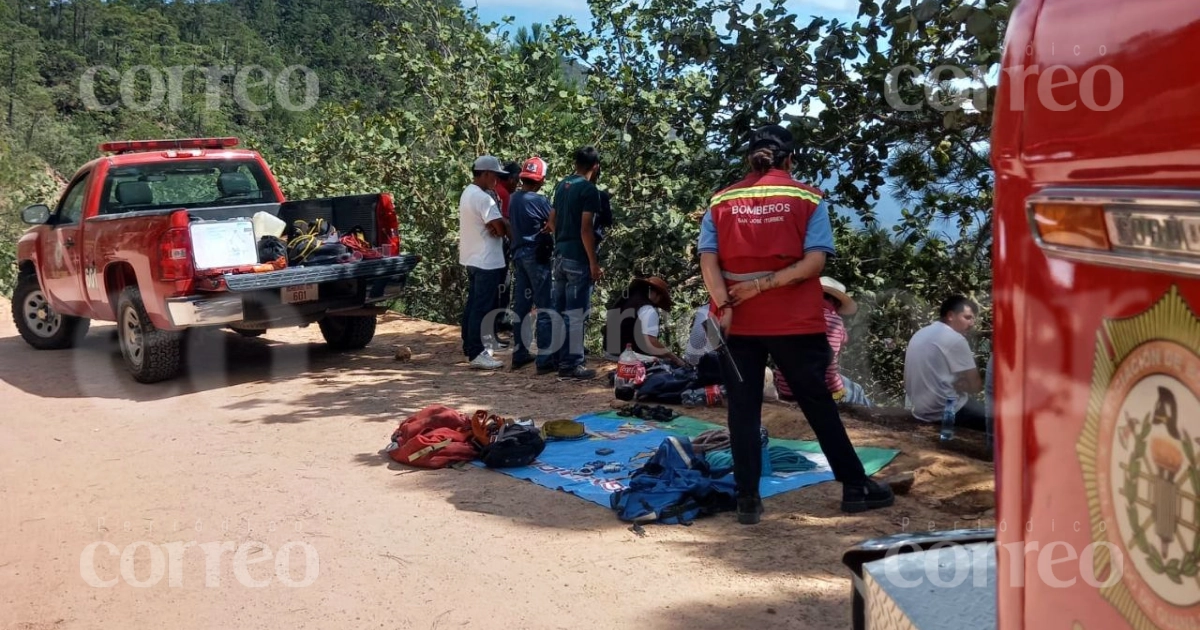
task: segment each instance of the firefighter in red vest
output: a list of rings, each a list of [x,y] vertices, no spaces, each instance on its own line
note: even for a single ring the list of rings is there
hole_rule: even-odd
[[[728,347],[743,381],[726,375],[728,418],[736,483],[738,488],[737,514],[740,524],[757,524],[763,511],[759,488],[762,467],[761,418],[765,369],[769,355],[778,366],[815,433],[837,480],[843,484],[842,511],[855,512],[891,506],[895,500],[891,489],[868,478],[843,425],[835,402],[824,381],[831,354],[822,307],[823,291],[819,279],[827,258],[835,253],[829,211],[820,191],[792,178],[793,138],[789,131],[775,124],[758,129],[752,136],[747,159],[751,172],[743,179],[713,196],[703,220],[699,244],[703,277],[712,301],[711,311],[727,337]]]

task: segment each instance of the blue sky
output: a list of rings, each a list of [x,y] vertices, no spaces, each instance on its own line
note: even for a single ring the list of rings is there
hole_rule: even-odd
[[[461,0],[464,7],[477,7],[481,18],[485,21],[499,21],[506,16],[515,17],[515,25],[527,25],[537,22],[550,23],[559,15],[575,18],[582,25],[590,24],[590,13],[586,0]],[[786,5],[799,16],[806,17],[817,15],[829,18],[837,17],[843,20],[850,20],[855,17],[859,4],[858,0],[791,0]],[[769,2],[763,1],[762,5],[767,6]],[[748,4],[753,5],[753,0],[749,0]]]
[[[526,26],[539,22],[551,23],[560,15],[574,18],[582,27],[592,24],[587,0],[460,0],[465,8],[477,8],[482,22],[499,22],[504,18],[510,16],[514,18],[513,27]],[[856,19],[860,0],[791,0],[785,5],[803,21],[813,16],[850,21]],[[894,224],[900,218],[900,205],[885,193],[875,209],[879,221],[885,225]],[[756,0],[747,0],[747,4],[752,7]],[[764,7],[769,5],[769,0],[761,0]]]

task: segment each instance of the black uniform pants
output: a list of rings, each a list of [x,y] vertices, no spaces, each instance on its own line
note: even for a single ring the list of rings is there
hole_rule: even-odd
[[[725,377],[728,406],[728,418],[735,479],[739,494],[758,494],[762,467],[761,422],[765,368],[769,356],[775,361],[814,432],[837,480],[846,483],[859,483],[866,480],[866,474],[842,423],[836,404],[825,383],[825,373],[833,355],[825,333],[785,336],[729,336],[727,345],[744,381],[739,384],[728,372]]]

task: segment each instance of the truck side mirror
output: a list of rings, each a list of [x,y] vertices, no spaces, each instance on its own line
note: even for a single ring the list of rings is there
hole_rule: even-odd
[[[35,225],[44,225],[49,221],[51,214],[49,207],[43,204],[35,204],[24,208],[21,213],[21,218],[25,223]]]

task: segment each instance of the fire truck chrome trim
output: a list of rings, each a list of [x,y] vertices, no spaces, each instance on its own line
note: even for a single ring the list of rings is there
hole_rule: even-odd
[[[1182,189],[1051,187],[1027,197],[1026,209],[1031,235],[1038,246],[1051,257],[1099,265],[1141,269],[1166,273],[1200,276],[1200,191]],[[1035,213],[1035,206],[1048,203],[1104,207],[1104,217],[1111,248],[1107,251],[1066,246],[1044,242],[1038,228]],[[1145,220],[1157,219],[1175,227],[1186,235],[1190,231],[1196,232],[1197,239],[1187,238],[1181,243],[1183,249],[1169,249],[1151,245],[1136,245],[1122,241],[1116,221],[1130,218]]]

